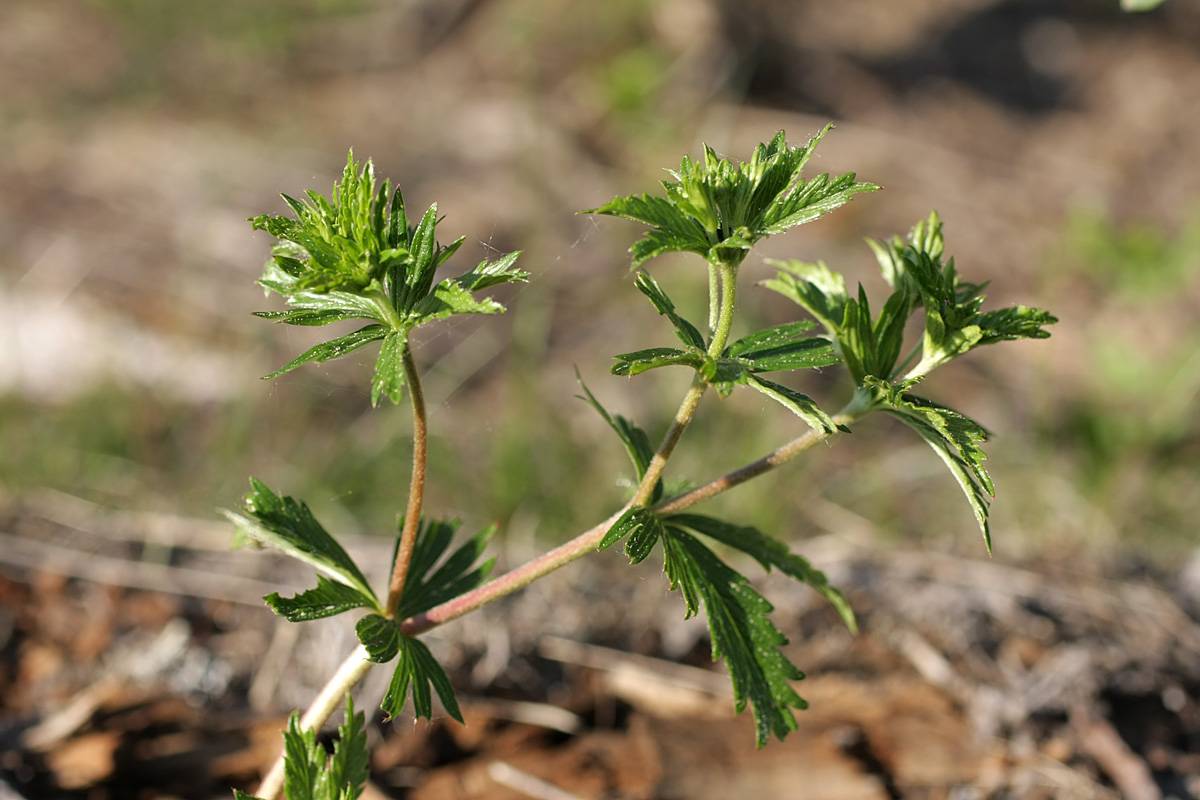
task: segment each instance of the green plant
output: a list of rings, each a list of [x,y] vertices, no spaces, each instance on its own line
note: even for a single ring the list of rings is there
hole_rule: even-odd
[[[806,706],[791,684],[804,676],[778,649],[787,642],[769,620],[770,604],[709,545],[714,543],[749,555],[767,570],[775,568],[822,593],[852,630],[855,618],[843,595],[805,560],[757,528],[690,512],[690,507],[775,468],[876,410],[897,416],[931,445],[961,484],[989,547],[988,504],[993,492],[981,447],[988,435],[974,420],[910,392],[932,370],[980,346],[1013,339],[1046,337],[1050,314],[1023,306],[983,312],[983,286],[961,280],[952,260],[944,258],[941,224],[936,214],[917,224],[908,240],[870,243],[892,292],[875,315],[863,288],[851,296],[842,277],[821,263],[772,262],[778,275],[762,285],[793,300],[813,317],[733,337],[741,264],[757,241],[820,217],[875,187],[850,174],[803,179],[800,173],[829,127],[802,146],[788,146],[782,131],[738,165],[707,149],[699,162],[685,157],[660,196],[620,197],[587,213],[624,217],[650,226],[631,249],[637,288],[672,326],[677,343],[615,355],[613,374],[631,376],[668,366],[691,370],[693,379],[658,447],[635,422],[605,410],[582,382],[583,398],[608,422],[628,452],[638,480],[631,499],[608,519],[520,568],[487,582],[492,561],[481,561],[491,528],[452,548],[456,524],[423,517],[427,425],[420,377],[408,340],[413,327],[453,315],[499,313],[501,305],[474,293],[500,283],[525,280],[514,252],[435,283],[435,272],[461,244],[436,242],[437,206],[411,225],[400,192],[376,183],[372,165],[349,160],[331,199],[309,192],[307,202],[284,197],[296,217],[260,216],[252,224],[280,239],[260,283],[286,300],[288,309],[259,316],[292,325],[320,325],[358,318],[365,326],[311,348],[274,374],[346,354],[375,341],[382,343],[372,379],[372,400],[399,402],[406,383],[413,412],[413,469],[387,593],[377,596],[353,561],[303,504],[254,480],[241,510],[228,513],[242,537],[298,557],[318,570],[317,586],[290,598],[268,595],[267,604],[290,621],[305,621],[365,608],[356,628],[361,643],[303,718],[289,724],[286,754],[260,788],[262,797],[275,797],[286,775],[289,797],[319,796],[310,773],[324,764],[301,745],[373,663],[397,662],[381,708],[394,718],[411,695],[416,716],[430,717],[434,692],[450,715],[462,721],[450,682],[418,635],[510,593],[590,552],[620,544],[635,565],[660,548],[667,580],[683,597],[687,617],[705,610],[714,656],[727,662],[738,710],[752,706],[759,746],[796,728],[793,709]],[[662,477],[707,390],[725,396],[745,386],[781,403],[804,423],[806,431],[752,463],[680,493],[668,494]],[[644,264],[672,251],[698,254],[707,272],[710,307],[705,329],[685,318]],[[858,386],[844,409],[833,415],[777,376],[841,362]],[[355,796],[363,772],[340,767],[333,795]],[[921,310],[925,334],[905,353],[905,323]]]

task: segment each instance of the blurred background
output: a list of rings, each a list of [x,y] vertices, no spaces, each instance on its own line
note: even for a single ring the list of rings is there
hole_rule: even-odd
[[[209,796],[206,782],[128,778],[142,724],[111,731],[96,714],[124,703],[104,694],[66,734],[41,740],[29,733],[91,688],[121,645],[141,653],[183,620],[176,656],[198,659],[192,683],[168,688],[244,727],[305,701],[246,665],[277,641],[271,618],[252,603],[286,567],[223,552],[228,532],[215,509],[236,505],[251,475],[308,502],[327,526],[368,551],[393,532],[408,480],[408,410],[369,407],[369,353],[260,382],[321,333],[275,326],[249,315],[278,305],[255,285],[270,245],[244,219],[286,210],[278,193],[329,192],[350,148],[403,188],[411,209],[438,202],[443,241],[467,237],[452,269],[519,248],[530,283],[496,290],[510,311],[502,318],[452,320],[417,332],[433,425],[429,510],[475,528],[501,522],[500,563],[509,567],[605,518],[626,497],[624,453],[601,419],[577,397],[576,370],[608,408],[660,435],[689,379],[682,371],[615,379],[610,356],[674,338],[632,286],[626,250],[642,230],[621,220],[577,215],[615,196],[649,191],[702,142],[737,160],[781,129],[797,144],[834,122],[809,172],[853,172],[886,188],[758,248],[742,269],[746,283],[772,277],[763,257],[821,259],[878,295],[884,287],[863,237],[893,237],[936,208],[961,275],[989,283],[989,305],[1035,304],[1060,317],[1050,340],[991,347],[940,371],[923,389],[989,427],[995,557],[990,561],[959,489],[927,446],[887,419],[866,420],[849,436],[706,506],[704,511],[755,524],[793,544],[842,581],[868,620],[881,607],[879,633],[918,632],[934,661],[884,635],[889,657],[862,675],[905,673],[944,693],[973,730],[1028,746],[1066,769],[1044,796],[1129,796],[1119,764],[1139,765],[1157,796],[1200,797],[1197,517],[1200,512],[1200,10],[1180,0],[1143,15],[1123,15],[1114,0],[853,0],[841,3],[708,0],[617,0],[582,5],[535,0],[220,0],[194,5],[137,0],[5,0],[0,7],[0,639],[5,782],[27,796]],[[464,621],[457,632],[460,685],[532,703],[581,678],[536,649],[543,629],[673,661],[707,663],[703,631],[673,635],[681,609],[651,568],[628,580],[617,557],[588,566],[501,612],[516,630],[501,650]],[[801,423],[779,407],[741,394],[706,400],[674,463],[674,475],[707,481],[797,435]],[[1129,658],[1078,673],[1097,676],[1081,699],[1032,700],[984,725],[977,687],[1013,686],[999,653],[1014,630],[1042,649],[1012,656],[1030,676],[1066,641],[1111,645]],[[865,720],[824,738],[886,797],[1041,797],[999,767],[938,779],[900,767]],[[668,746],[650,788],[568,786],[580,796],[705,796],[671,760]],[[704,283],[693,260],[664,258],[649,265],[691,318],[703,318]],[[387,794],[417,797],[437,782],[411,771],[456,761],[426,742],[430,754],[376,767]],[[794,320],[798,309],[763,289],[744,291],[743,329]],[[817,632],[837,623],[798,589],[772,583],[772,602]],[[829,369],[801,387],[834,411],[851,389]],[[70,743],[102,733],[79,778],[53,759]],[[579,715],[597,729],[628,732],[629,698],[618,699],[606,724],[594,703]],[[1129,731],[1111,675],[1132,676],[1130,720],[1154,720],[1156,734]],[[838,669],[867,638],[797,657]],[[1114,767],[1086,745],[1091,723],[1118,736]],[[1041,593],[1082,580],[1073,617]],[[969,658],[985,617],[994,628],[983,668]],[[1001,615],[983,585],[1011,594],[1024,616]],[[220,779],[250,787],[257,762],[250,757]],[[668,610],[625,615],[630,592]],[[614,568],[608,594],[579,577]],[[493,782],[479,797],[531,796]],[[1155,644],[1125,639],[1155,628]],[[454,740],[457,763],[475,746]],[[1128,585],[1157,599],[1129,601]],[[971,625],[946,621],[966,608]]]

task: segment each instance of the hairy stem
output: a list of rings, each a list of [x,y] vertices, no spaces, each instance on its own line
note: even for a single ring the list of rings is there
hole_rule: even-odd
[[[806,433],[777,448],[765,456],[691,491],[662,501],[651,507],[652,511],[659,515],[673,514],[699,502],[722,493],[769,471],[796,457],[818,443],[837,435],[809,429]],[[842,412],[832,417],[836,425],[848,425],[859,417]]]
[[[401,622],[401,631],[408,636],[414,636],[431,628],[448,622],[522,588],[534,581],[594,551],[612,526],[626,510],[627,505],[604,521],[573,539],[492,581],[423,613]]]
[[[387,618],[394,617],[400,601],[420,525],[426,475],[428,437],[425,402],[420,378],[410,348],[405,347],[403,361],[406,380],[409,387],[413,412],[413,465],[407,510],[399,541],[385,608]]]
[[[698,373],[685,396],[661,444],[649,463],[645,474],[632,501],[633,505],[645,505],[649,500],[675,448],[692,419],[699,402],[707,388],[707,384]],[[737,297],[736,266],[731,264],[722,264],[715,268],[720,277],[720,296],[708,354],[716,358],[723,352],[731,332]]]
[[[367,657],[367,650],[360,644],[339,668],[300,720],[300,728],[307,730],[318,730],[336,710],[345,704],[344,697],[362,678],[373,664]],[[285,778],[285,758],[282,752],[257,789],[256,796],[265,800],[276,800],[282,790]]]

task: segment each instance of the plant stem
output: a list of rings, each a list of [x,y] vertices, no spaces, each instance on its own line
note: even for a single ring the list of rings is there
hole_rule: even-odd
[[[611,527],[630,506],[631,502],[608,519],[563,545],[480,587],[401,623],[402,633],[413,636],[450,621],[519,589],[539,578],[593,551]],[[775,450],[770,454],[694,490],[656,504],[651,510],[660,515],[674,513],[724,492],[779,466],[836,434],[824,434],[811,430]],[[861,417],[866,411],[853,410],[854,400],[832,418],[837,425],[848,425]]]
[[[410,347],[404,347],[403,365],[409,389],[413,411],[413,465],[408,504],[393,567],[385,609],[387,618],[394,617],[400,601],[420,525],[426,474],[428,439],[426,409],[422,386]]]
[[[595,550],[613,524],[619,519],[629,506],[627,505],[606,520],[562,545],[488,583],[401,623],[401,632],[407,636],[415,636],[433,627],[446,623],[524,587],[533,581],[550,573]]]
[[[693,417],[700,400],[707,388],[707,384],[698,373],[684,398],[662,442],[650,462],[632,502],[635,505],[646,505],[665,469],[666,464]],[[729,263],[722,263],[715,269],[720,277],[720,292],[719,307],[708,351],[709,356],[718,357],[723,352],[731,332],[737,297],[737,266]]]
[[[662,501],[650,508],[658,515],[673,514],[699,502],[717,495],[735,487],[777,467],[806,451],[819,442],[834,437],[837,433],[828,434],[810,428],[806,433],[781,446],[765,456],[691,491]],[[859,417],[840,412],[832,418],[836,425],[848,425]]]
[[[300,728],[307,730],[318,730],[338,708],[344,705],[344,697],[362,678],[374,663],[368,659],[366,648],[360,644],[342,664],[300,720]],[[285,758],[282,752],[257,789],[256,796],[265,800],[276,800],[283,787],[285,776]]]

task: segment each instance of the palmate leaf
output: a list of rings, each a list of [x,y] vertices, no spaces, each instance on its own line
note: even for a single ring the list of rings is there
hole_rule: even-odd
[[[764,746],[772,734],[782,740],[797,724],[791,709],[808,707],[789,683],[805,676],[777,649],[788,641],[767,618],[773,607],[750,586],[746,578],[725,563],[684,528],[691,529],[748,553],[768,569],[773,566],[819,590],[837,609],[852,630],[855,622],[845,598],[826,582],[824,575],[780,544],[751,528],[741,528],[697,515],[676,515],[661,519],[647,507],[631,506],[610,528],[597,549],[608,548],[627,536],[626,552],[634,565],[645,559],[660,540],[664,548],[664,569],[672,589],[678,589],[685,600],[687,618],[695,615],[703,605],[710,630],[713,660],[724,658],[733,684],[736,711],[743,711],[748,701],[753,705],[758,746]]]
[[[316,346],[269,376],[274,377],[310,361],[323,361],[339,357],[377,339],[383,340],[370,388],[373,405],[385,396],[399,403],[404,379],[403,363],[409,331],[421,324],[459,314],[497,314],[505,309],[491,298],[475,298],[472,293],[502,283],[527,279],[527,274],[514,268],[518,252],[483,261],[465,274],[433,284],[436,271],[461,248],[464,237],[444,246],[437,241],[438,205],[431,205],[415,225],[410,225],[402,193],[385,181],[377,186],[372,162],[357,163],[350,152],[341,180],[335,184],[331,199],[310,190],[304,200],[283,196],[296,218],[264,215],[250,219],[254,228],[264,230],[279,239],[259,281],[266,290],[282,295],[290,308],[281,312],[262,312],[259,316],[287,324],[315,326],[351,319],[364,319],[376,324]]]
[[[473,292],[510,282],[525,282],[528,278],[528,273],[512,268],[522,252],[516,251],[504,255],[492,261],[485,260],[480,262],[473,270],[458,277],[453,281],[468,291]]]
[[[400,650],[404,636],[398,623],[394,620],[379,614],[368,614],[357,621],[355,628],[357,637],[367,652],[369,660],[375,663],[386,663],[394,659]]]
[[[598,551],[606,549],[624,538],[628,537],[625,550],[632,564],[640,563],[650,554],[663,533],[663,526],[659,517],[649,509],[643,506],[635,505],[629,507],[621,517],[613,524],[597,547]]]
[[[583,212],[617,216],[651,225],[651,230],[630,248],[635,270],[655,256],[670,252],[692,252],[703,256],[710,264],[740,264],[751,247],[762,238],[815,219],[849,201],[854,194],[879,189],[876,185],[857,181],[852,172],[833,179],[823,174],[806,182],[799,175],[815,148],[830,126],[801,146],[789,147],[782,130],[768,143],[759,144],[749,160],[737,165],[720,157],[706,144],[702,162],[683,157],[679,171],[671,173],[675,181],[663,181],[666,199],[646,195],[617,198],[598,208]]]
[[[448,600],[466,593],[481,585],[487,578],[495,562],[494,558],[478,563],[497,528],[494,524],[485,528],[467,540],[447,556],[454,534],[460,526],[460,521],[427,521],[423,519],[415,543],[397,613],[397,619],[406,619],[422,613]]]
[[[692,252],[706,257],[714,243],[701,224],[666,199],[644,194],[615,199],[600,207],[579,212],[616,216],[654,226],[644,236],[629,249],[632,255],[631,269],[638,269],[647,261],[656,256],[673,252]]]
[[[385,395],[395,403],[399,403],[402,396],[402,389],[405,378],[404,358],[407,345],[407,330],[390,330],[384,338],[377,358],[372,379],[371,392],[371,401],[373,406],[377,406],[381,397]]]
[[[767,259],[766,263],[778,270],[776,279],[762,281],[761,285],[792,300],[804,308],[824,326],[829,335],[835,339],[845,317],[845,307],[849,299],[843,276],[829,269],[824,262],[808,263],[795,260],[786,261]]]
[[[791,708],[805,709],[807,705],[789,683],[805,676],[777,649],[788,641],[767,618],[773,607],[750,587],[745,577],[730,568],[693,536],[668,520],[661,537],[664,549],[664,568],[673,589],[678,589],[684,598],[688,617],[695,615],[702,603],[705,610],[712,641],[712,658],[725,658],[734,691],[735,708],[740,713],[750,701],[755,720],[757,746],[764,746],[772,734],[781,739],[798,726]]]
[[[225,516],[233,522],[239,534],[243,537],[277,549],[312,566],[321,573],[356,592],[374,608],[382,611],[382,607],[359,568],[341,546],[320,524],[312,514],[307,505],[290,497],[277,495],[259,480],[251,478],[252,491],[244,497],[243,513],[225,510]]]
[[[365,725],[365,715],[361,712],[355,713],[351,696],[347,693],[347,704],[343,723],[338,728],[338,738],[334,745],[333,752],[329,760],[328,783],[331,793],[331,800],[356,800],[369,776],[369,755]]]
[[[978,347],[998,342],[1027,338],[1047,338],[1050,333],[1043,328],[1058,321],[1043,310],[1021,306],[981,313],[986,285],[963,281],[956,270],[953,257],[943,262],[944,248],[941,220],[935,211],[930,216],[914,225],[907,242],[897,237],[887,244],[870,241],[884,277],[897,292],[907,290],[918,296],[925,313],[925,328],[920,362],[905,375],[906,379],[920,378],[937,367]],[[892,376],[888,373],[869,370],[867,374]]]
[[[812,587],[833,606],[848,629],[857,633],[856,619],[852,609],[842,592],[829,584],[824,573],[816,569],[804,558],[791,552],[782,542],[750,526],[739,526],[707,516],[694,514],[674,514],[666,520],[671,525],[688,529],[745,553],[753,558],[768,572],[773,566],[787,575]]]
[[[988,432],[973,420],[957,412],[906,392],[917,380],[906,381],[897,385],[888,384],[875,378],[867,378],[867,385],[879,391],[890,412],[918,433],[944,462],[959,484],[974,513],[984,538],[987,549],[991,553],[991,538],[988,517],[988,506],[995,493],[994,486],[984,464],[986,456],[980,445],[988,439]]]
[[[461,724],[463,720],[450,680],[424,643],[417,639],[401,636],[400,641],[399,658],[381,706],[391,720],[402,712],[411,688],[414,715],[419,718],[432,719],[433,711],[431,687],[437,694],[447,713]]]
[[[806,395],[790,388],[755,375],[748,375],[745,383],[779,403],[802,419],[808,426],[819,433],[827,435],[832,434],[840,428],[827,413],[820,409],[814,400]]]
[[[357,800],[369,776],[369,759],[364,713],[355,713],[352,698],[347,694],[345,719],[338,729],[338,736],[332,754],[328,754],[318,740],[316,732],[301,728],[299,714],[295,712],[290,716],[287,729],[284,733],[285,757],[285,780],[284,793],[288,800]],[[254,796],[235,790],[235,800],[257,800]]]
[[[779,270],[775,279],[764,282],[764,286],[787,297],[803,307],[823,325],[834,343],[833,350],[843,361],[858,385],[868,375],[892,375],[903,346],[904,327],[916,304],[917,296],[907,283],[900,282],[887,301],[878,319],[873,319],[869,301],[861,284],[856,299],[848,296],[842,275],[833,272],[823,263],[810,264],[798,261],[770,261]]]

